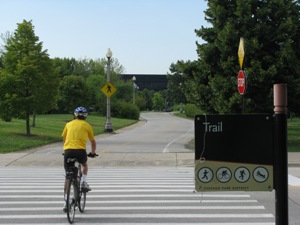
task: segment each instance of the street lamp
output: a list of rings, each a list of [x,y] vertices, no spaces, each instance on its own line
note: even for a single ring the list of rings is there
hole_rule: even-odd
[[[136,77],[134,76],[132,77],[133,85],[133,104],[135,104],[135,90],[136,86],[135,88],[136,83],[135,85]]]
[[[106,117],[105,132],[111,132],[113,131],[112,127],[111,116],[111,112],[110,97],[107,97],[107,112]],[[110,62],[112,55],[112,53],[109,47],[106,54],[107,60],[108,58],[107,65],[107,82],[110,82]]]

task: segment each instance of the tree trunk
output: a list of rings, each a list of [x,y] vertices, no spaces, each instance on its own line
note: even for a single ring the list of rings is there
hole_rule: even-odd
[[[35,125],[36,113],[34,111],[33,116],[32,128],[33,127],[35,127]]]
[[[26,113],[26,135],[29,136],[31,135],[30,130],[30,114],[28,113]]]

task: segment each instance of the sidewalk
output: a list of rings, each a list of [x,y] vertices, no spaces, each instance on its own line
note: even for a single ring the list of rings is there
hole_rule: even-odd
[[[300,167],[300,152],[289,152],[288,155],[288,164],[289,166],[293,166]]]
[[[194,153],[112,153],[106,152],[104,153],[99,153],[99,157],[92,159],[89,158],[89,164],[92,167],[160,167],[194,167]],[[35,149],[14,153],[0,154],[0,167],[33,166],[41,167],[56,166],[63,167],[63,157],[57,149],[61,149],[61,144],[56,144],[48,145],[42,148]]]
[[[102,167],[194,167],[194,153],[113,153],[105,152],[103,153],[99,153],[99,157],[95,159],[89,159],[89,163],[91,166]],[[43,167],[52,166],[63,166],[63,159],[61,153],[60,155],[62,143],[56,143],[50,145],[15,153],[0,154],[0,167],[19,166],[39,166]],[[289,167],[300,167],[300,153],[290,152],[292,153],[288,153],[288,163]]]

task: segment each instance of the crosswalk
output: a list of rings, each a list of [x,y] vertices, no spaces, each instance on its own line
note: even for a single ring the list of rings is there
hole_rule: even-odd
[[[212,192],[198,193],[194,191],[194,175],[193,168],[98,168],[89,170],[88,182],[92,189],[88,194],[87,199],[86,210],[83,214],[76,212],[75,224],[140,225],[213,225],[252,225],[256,224],[265,225],[275,225],[275,219],[273,213],[269,211],[247,192]],[[50,224],[55,225],[68,224],[66,214],[62,212],[63,200],[63,190],[64,174],[62,168],[37,168],[18,167],[14,168],[2,168],[0,176],[0,224],[29,225],[43,225]]]

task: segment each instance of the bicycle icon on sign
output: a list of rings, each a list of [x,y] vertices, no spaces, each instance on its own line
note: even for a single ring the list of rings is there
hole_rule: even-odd
[[[223,170],[225,171],[221,171],[223,172],[218,175],[218,179],[222,180],[225,179],[229,179],[230,177],[230,175],[229,175],[227,170]]]
[[[218,169],[217,174],[217,178],[220,182],[224,183],[228,182],[231,178],[231,172],[228,168],[224,167],[222,167]]]

